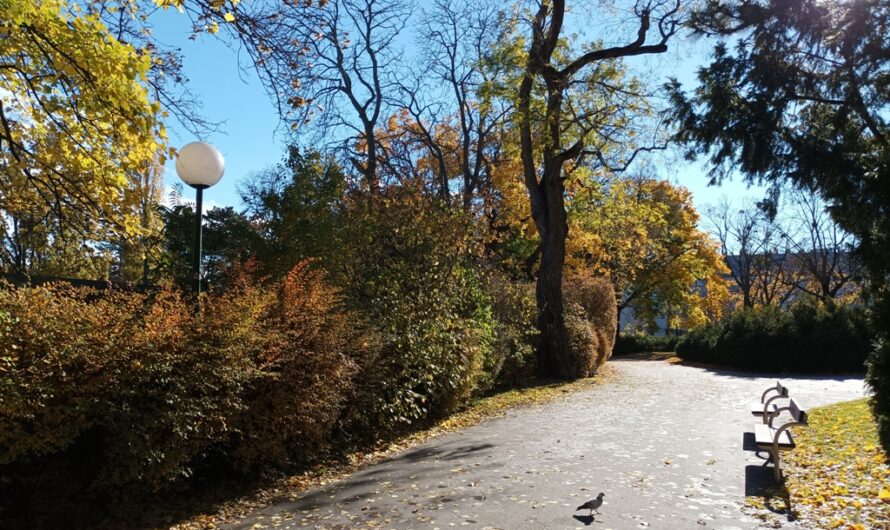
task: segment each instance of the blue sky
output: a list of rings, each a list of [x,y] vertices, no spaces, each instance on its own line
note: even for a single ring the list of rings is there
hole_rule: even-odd
[[[252,173],[280,161],[284,151],[285,135],[277,133],[279,126],[278,116],[260,82],[248,65],[247,58],[242,55],[239,66],[239,51],[208,35],[200,35],[194,40],[189,40],[190,24],[187,17],[171,9],[153,16],[155,35],[164,43],[181,49],[183,56],[183,69],[192,91],[203,104],[202,114],[211,121],[221,122],[220,131],[202,139],[215,145],[226,158],[226,171],[221,181],[205,193],[205,203],[210,207],[217,205],[241,207],[236,186]],[[733,199],[762,196],[762,189],[751,188],[737,180],[715,187],[708,186],[702,163],[687,163],[676,157],[660,157],[652,162],[662,176],[690,189],[699,208],[718,201],[724,195]],[[655,82],[664,82],[668,76],[676,76],[688,87],[693,87],[696,68],[705,61],[711,43],[684,39],[674,41],[670,51],[665,54],[634,59],[631,66]],[[171,145],[178,147],[197,139],[177,124],[169,123]],[[165,169],[165,185],[169,187],[180,181],[170,160]]]

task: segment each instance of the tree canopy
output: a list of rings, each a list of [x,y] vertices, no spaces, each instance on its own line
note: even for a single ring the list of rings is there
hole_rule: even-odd
[[[663,180],[628,176],[610,181],[600,187],[577,192],[571,200],[569,214],[570,238],[567,244],[569,267],[586,269],[610,278],[616,291],[618,309],[632,308],[637,318],[651,328],[657,316],[667,315],[669,328],[689,330],[721,316],[728,295],[726,282],[723,277],[727,270],[713,238],[698,228],[699,216],[692,203],[691,192]]]
[[[809,0],[750,0],[731,2],[713,0],[694,13],[689,24],[698,34],[721,37],[710,64],[699,71],[699,84],[692,94],[686,94],[676,80],[669,85],[674,105],[673,118],[679,128],[677,139],[690,147],[690,156],[708,155],[716,181],[735,171],[749,180],[772,183],[772,193],[762,206],[774,213],[782,183],[817,191],[826,202],[835,221],[857,239],[858,253],[870,278],[873,318],[880,338],[870,361],[869,382],[875,393],[874,408],[885,448],[890,448],[890,267],[890,132],[887,120],[890,100],[890,5],[879,0],[855,0],[832,2]]]
[[[108,237],[108,233],[134,233],[140,230],[139,200],[140,176],[151,173],[166,157],[164,142],[166,133],[160,121],[160,104],[150,97],[146,84],[152,56],[116,39],[96,13],[83,13],[78,5],[55,0],[3,0],[0,21],[0,208],[5,218],[5,234],[11,241],[60,245],[72,233],[77,247],[92,238]],[[10,260],[21,269],[41,251],[11,253]]]

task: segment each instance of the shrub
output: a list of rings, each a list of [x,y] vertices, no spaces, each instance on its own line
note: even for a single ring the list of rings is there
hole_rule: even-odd
[[[674,352],[678,343],[682,337],[675,335],[663,335],[659,336],[639,333],[632,333],[630,334],[621,334],[617,337],[614,350],[614,355],[619,355],[635,353],[664,352]]]
[[[617,303],[615,293],[610,281],[606,279],[585,274],[577,274],[567,279],[563,289],[566,302],[566,312],[567,326],[573,346],[581,348],[576,354],[581,364],[577,365],[582,371],[576,373],[586,375],[591,374],[611,357],[615,339],[617,320]],[[587,361],[581,361],[585,354],[582,349],[595,345],[595,355],[588,370],[582,370]],[[591,327],[588,331],[577,319],[587,320]],[[586,336],[592,332],[596,340],[591,340]]]
[[[263,347],[255,353],[254,362],[258,373],[245,393],[244,406],[232,427],[239,433],[233,456],[238,467],[250,469],[296,461],[303,463],[316,458],[330,448],[332,436],[346,398],[351,395],[356,366],[354,359],[360,357],[371,340],[357,315],[338,310],[339,295],[325,285],[321,271],[310,270],[308,262],[299,263],[285,278],[275,284],[274,298],[263,318]]]
[[[873,393],[871,404],[872,410],[878,427],[878,431],[882,446],[887,454],[890,454],[890,338],[886,323],[890,321],[890,293],[883,291],[876,296],[871,316],[872,324],[877,331],[872,351],[869,356],[866,380]]]
[[[862,308],[851,306],[824,305],[804,300],[788,309],[771,306],[736,311],[722,320],[691,331],[677,344],[677,354],[684,359],[719,364],[743,369],[765,371],[828,372],[859,372],[863,370],[866,356],[873,336]]]
[[[187,475],[211,453],[226,453],[237,467],[248,467],[261,463],[280,465],[318,450],[329,439],[343,400],[350,390],[353,362],[346,356],[356,320],[335,310],[336,295],[302,264],[283,281],[265,287],[237,281],[229,291],[203,298],[201,315],[173,289],[149,295],[126,292],[101,292],[57,286],[0,290],[0,350],[3,359],[0,402],[0,475],[17,467],[16,473],[53,475],[57,463],[70,468],[93,494],[124,493],[133,489],[160,489]]]
[[[570,372],[578,377],[586,377],[594,374],[598,366],[599,353],[602,348],[595,325],[588,318],[585,310],[578,303],[570,303],[566,305],[564,318],[569,339]]]
[[[495,324],[475,259],[477,253],[472,232],[472,221],[463,211],[441,207],[410,187],[390,188],[374,200],[360,195],[352,196],[345,206],[336,244],[341,249],[337,256],[328,258],[325,267],[331,269],[342,286],[350,307],[366,316],[379,335],[379,350],[360,361],[360,373],[374,375],[361,378],[357,406],[351,408],[352,432],[379,435],[404,428],[419,421],[444,415],[463,405],[474,394],[489,385],[482,367],[490,364]]]
[[[226,422],[239,405],[232,394],[251,377],[249,364],[235,353],[236,343],[246,338],[232,331],[229,319],[239,309],[229,305],[205,319],[197,319],[174,291],[164,291],[153,297],[130,293],[101,293],[55,286],[0,291],[0,306],[13,323],[0,339],[5,361],[0,458],[2,464],[71,449],[81,440],[89,439],[99,460],[94,487],[113,487],[140,482],[156,486],[187,472],[187,464],[211,444],[225,440]]]
[[[492,352],[483,368],[487,384],[482,386],[482,391],[494,386],[502,387],[515,386],[536,375],[537,363],[536,351],[539,332],[536,325],[537,313],[533,284],[513,282],[496,274],[491,274],[484,287],[491,302],[492,312],[495,323],[495,340],[492,347]]]

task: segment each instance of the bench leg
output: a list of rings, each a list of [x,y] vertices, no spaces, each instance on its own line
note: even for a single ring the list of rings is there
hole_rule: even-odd
[[[782,473],[780,465],[780,458],[777,450],[773,456],[774,462],[774,473],[776,482],[782,482]]]

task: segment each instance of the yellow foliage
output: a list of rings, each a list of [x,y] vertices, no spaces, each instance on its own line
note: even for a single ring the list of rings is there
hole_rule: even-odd
[[[108,30],[96,14],[82,15],[80,10],[59,0],[13,0],[4,2],[0,19],[0,61],[4,66],[0,71],[0,164],[4,172],[0,185],[0,209],[10,215],[24,214],[36,208],[52,207],[54,214],[88,233],[104,223],[120,232],[135,231],[141,225],[130,218],[138,214],[136,200],[127,191],[133,176],[148,173],[155,164],[163,163],[165,132],[158,120],[159,105],[150,98],[145,82],[152,59],[149,54],[117,40]]]
[[[787,455],[786,460],[789,465],[787,484],[792,501],[799,510],[800,519],[817,527],[870,528],[885,528],[890,526],[890,512],[885,505],[890,502],[890,484],[887,479],[890,463],[877,442],[877,430],[866,399],[810,410],[809,428],[800,430],[795,435],[798,447]]]
[[[587,176],[588,185],[574,193],[570,208],[570,237],[567,247],[569,267],[589,268],[610,278],[627,303],[634,306],[638,317],[643,320],[652,320],[662,311],[668,310],[669,325],[674,328],[694,328],[720,317],[728,294],[726,283],[722,277],[725,267],[715,242],[697,227],[699,217],[691,201],[691,193],[686,189],[662,180],[643,178],[624,178],[607,180],[603,185]],[[697,288],[698,281],[705,282],[704,288]]]

